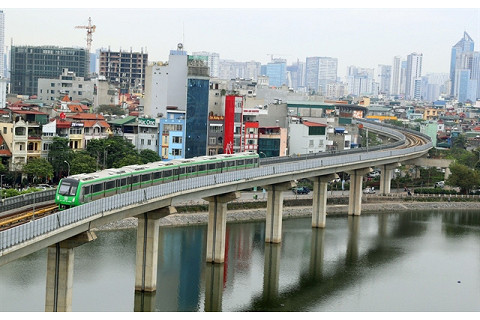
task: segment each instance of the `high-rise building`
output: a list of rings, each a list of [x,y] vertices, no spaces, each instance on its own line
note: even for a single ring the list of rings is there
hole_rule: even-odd
[[[326,93],[327,85],[328,84],[336,82],[337,80],[338,59],[329,57],[307,57],[305,65],[305,85],[307,90],[316,92],[323,95]]]
[[[143,52],[143,47],[141,52],[125,51],[112,51],[110,49],[101,49],[99,59],[99,75],[106,77],[107,81],[120,87],[120,93],[130,93],[135,89],[145,89],[145,72],[148,62],[148,54]]]
[[[73,72],[79,77],[84,77],[88,74],[87,57],[87,52],[85,48],[73,48],[49,46],[12,46],[11,51],[11,72],[10,80],[12,93],[26,95],[37,95],[38,78],[57,78],[61,75],[64,67]]]
[[[400,93],[400,85],[401,65],[401,57],[399,56],[395,56],[393,60],[392,72],[391,83],[391,95],[399,95]]]
[[[422,62],[423,54],[413,53],[407,56],[406,80],[405,85],[405,99],[421,99],[421,86],[422,66]]]
[[[5,58],[6,60],[5,53],[4,49],[5,47],[5,15],[3,11],[4,10],[0,10],[0,78],[5,77],[6,77],[6,69]]]
[[[355,66],[349,66],[347,69],[347,80],[349,92],[351,94],[358,97],[363,96],[369,96],[373,95],[378,90],[374,90],[374,69],[370,68],[359,68]]]
[[[266,64],[266,74],[269,78],[269,86],[281,87],[281,86],[286,84],[286,60],[284,59],[272,59],[272,61]]]
[[[203,56],[207,57],[207,66],[209,67],[210,73],[210,77],[217,78],[219,77],[219,61],[220,61],[218,53],[214,53],[203,51],[199,51],[201,52],[193,52],[192,55],[195,56]]]
[[[287,66],[287,70],[290,74],[289,78],[291,82],[287,85],[295,90],[297,90],[305,86],[305,63],[297,60],[297,61],[290,66]]]
[[[456,74],[456,70],[461,69],[469,69],[465,67],[465,63],[464,54],[474,51],[474,43],[473,39],[469,36],[467,32],[464,32],[463,37],[453,46],[451,51],[450,72],[450,79],[452,83],[452,88],[451,95],[456,97],[459,90],[458,85],[455,81],[457,77]]]
[[[388,65],[379,65],[379,76],[378,74],[379,80],[379,89],[380,93],[389,95],[390,93],[392,70],[392,66]]]

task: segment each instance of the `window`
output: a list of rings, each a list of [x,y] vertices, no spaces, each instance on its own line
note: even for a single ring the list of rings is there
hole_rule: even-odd
[[[150,179],[150,174],[144,174],[143,176],[142,174],[141,181],[144,182],[149,181]]]
[[[172,143],[182,143],[182,137],[180,136],[173,136],[172,139]]]
[[[115,181],[109,181],[105,183],[105,189],[107,190],[116,188],[115,187]]]
[[[7,134],[7,127],[3,127],[3,133],[6,134]]]
[[[144,139],[141,139],[141,145],[144,145]]]
[[[147,141],[147,145],[151,145],[151,140],[149,138]]]
[[[92,192],[94,193],[98,192],[103,191],[103,183],[98,183],[100,184],[96,184],[92,186]]]
[[[86,195],[90,194],[91,190],[91,186],[85,186],[83,189],[83,194]]]
[[[313,147],[314,145],[314,140],[309,140],[309,147]]]
[[[181,156],[182,154],[182,149],[172,149],[172,155],[175,156]]]
[[[216,137],[210,137],[209,140],[209,144],[211,145],[215,145],[216,143]]]

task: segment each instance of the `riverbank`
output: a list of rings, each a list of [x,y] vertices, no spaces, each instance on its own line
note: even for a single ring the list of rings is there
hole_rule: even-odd
[[[480,202],[422,202],[406,201],[404,202],[390,202],[362,203],[362,213],[402,212],[416,210],[480,210]],[[178,208],[186,211],[170,215],[164,218],[160,219],[160,226],[165,227],[170,227],[194,225],[204,224],[208,224],[208,212],[204,211],[188,211],[190,206],[183,206]],[[244,209],[229,210],[227,214],[227,223],[261,221],[266,219],[266,208],[242,208]],[[312,215],[312,206],[285,206],[283,212],[283,219],[308,217]],[[137,218],[127,218],[116,222],[105,225],[95,230],[113,230],[135,228],[137,227]],[[327,216],[346,214],[348,211],[348,204],[333,204],[327,206]]]

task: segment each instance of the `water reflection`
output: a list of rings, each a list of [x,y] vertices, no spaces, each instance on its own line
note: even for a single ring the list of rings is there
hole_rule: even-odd
[[[136,230],[98,232],[98,240],[75,249],[75,265],[72,310],[77,311],[296,311],[480,311],[480,213],[468,211],[451,212],[417,212],[354,216],[330,216],[327,229],[311,228],[311,218],[287,220],[283,223],[283,241],[279,244],[265,243],[265,223],[227,224],[226,261],[222,264],[205,263],[206,226],[195,226],[183,228],[160,228],[157,286],[156,293],[134,293]],[[0,311],[44,311],[46,258],[45,251],[41,251],[0,268]]]

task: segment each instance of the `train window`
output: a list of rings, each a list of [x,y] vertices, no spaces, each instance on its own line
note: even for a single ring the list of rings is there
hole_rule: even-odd
[[[172,170],[165,170],[164,173],[164,177],[168,177],[172,176]]]
[[[105,190],[114,189],[115,187],[115,181],[107,181],[105,184]]]
[[[103,191],[103,183],[98,183],[100,184],[96,184],[92,186],[92,193],[94,193],[98,192]]]
[[[237,166],[243,166],[244,164],[244,160],[237,160]]]
[[[153,175],[153,179],[160,179],[162,176],[162,172],[160,171],[158,172],[154,172]]]
[[[226,166],[229,167],[234,167],[235,165],[235,161],[228,161]]]
[[[183,167],[179,168],[180,175],[181,174],[185,174],[186,170],[186,168],[184,167]]]
[[[144,174],[143,176],[142,174],[141,181],[144,182],[149,181],[150,179],[150,174]]]
[[[120,186],[125,186],[127,183],[127,179],[126,178],[122,178],[120,181]]]
[[[179,172],[179,169],[173,169],[173,174],[174,176],[178,176]]]
[[[185,168],[187,169],[187,173],[195,173],[196,171],[196,166],[192,166]]]
[[[198,169],[199,172],[207,170],[206,169],[206,165],[200,165],[199,164]]]
[[[210,170],[214,170],[216,168],[215,163],[210,163],[212,164],[208,164],[208,169]]]
[[[63,179],[60,185],[60,187],[58,193],[61,195],[72,196],[76,195],[76,193],[78,185],[78,181],[73,179]]]
[[[139,176],[133,176],[132,179],[132,183],[138,183],[139,181]]]
[[[222,162],[218,162],[217,164],[217,168],[223,168],[224,167],[224,163]]]
[[[83,191],[84,195],[86,195],[90,194],[91,190],[91,186],[84,186]]]
[[[246,159],[245,162],[247,164],[253,164],[253,159]]]

